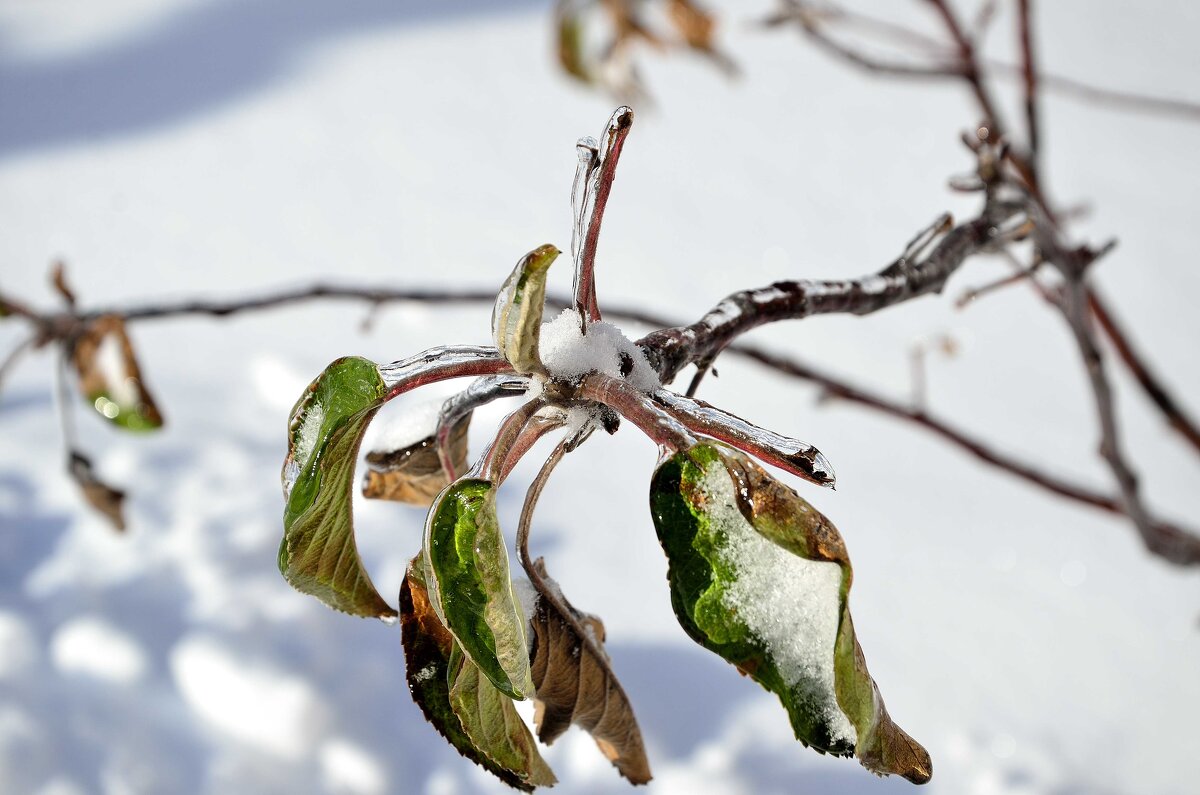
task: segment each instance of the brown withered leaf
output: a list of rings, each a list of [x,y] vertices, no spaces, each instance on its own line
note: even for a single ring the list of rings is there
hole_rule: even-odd
[[[527,572],[539,595],[531,622],[535,637],[531,658],[532,675],[535,688],[535,721],[540,741],[550,744],[574,723],[590,733],[600,749],[624,777],[634,784],[644,784],[652,778],[639,727],[628,699],[612,671],[603,648],[604,627],[598,618],[578,611],[566,600],[546,572],[544,562],[539,558]]]
[[[714,16],[691,0],[669,0],[668,11],[671,22],[686,45],[693,50],[708,57],[730,76],[736,76],[739,70],[734,60],[716,47],[715,36],[717,25]]]
[[[95,476],[90,458],[72,450],[69,456],[68,465],[68,472],[80,487],[87,502],[106,517],[117,531],[123,532],[126,527],[123,511],[124,492],[108,485]]]
[[[375,450],[368,453],[366,459],[368,467],[363,483],[362,492],[365,497],[396,501],[427,507],[448,483],[449,479],[440,461],[435,437],[431,436],[400,450]],[[451,428],[448,444],[450,457],[456,472],[461,473],[467,470],[469,413]]]
[[[119,315],[104,315],[89,323],[73,342],[70,351],[70,358],[78,374],[79,388],[85,398],[106,419],[121,427],[131,430],[151,430],[163,425],[163,417],[146,387],[123,320]]]

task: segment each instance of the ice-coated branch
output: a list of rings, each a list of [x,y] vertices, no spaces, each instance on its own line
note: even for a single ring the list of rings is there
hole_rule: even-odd
[[[450,443],[452,431],[460,421],[478,408],[500,398],[521,396],[529,387],[528,378],[512,375],[493,375],[478,377],[465,389],[448,398],[443,404],[439,412],[435,434],[435,442],[439,460],[448,480],[452,481],[458,477],[450,450]]]
[[[595,281],[595,260],[600,230],[622,148],[632,126],[633,110],[626,106],[621,106],[612,114],[598,149],[592,157],[585,151],[589,146],[588,138],[579,143],[581,176],[577,173],[576,190],[581,179],[584,186],[582,197],[578,199],[576,228],[579,232],[579,244],[576,251],[576,268],[574,284],[574,303],[580,314],[584,330],[587,324],[602,319],[597,300]]]
[[[657,444],[672,450],[687,449],[696,443],[696,439],[682,422],[674,416],[661,408],[647,395],[637,390],[626,381],[600,373],[591,373],[583,378],[578,388],[580,397],[610,406],[631,422]]]
[[[698,321],[690,325],[654,331],[638,342],[664,382],[670,382],[688,363],[709,361],[738,336],[767,323],[833,313],[869,314],[927,294],[939,292],[949,278],[970,256],[992,250],[1003,225],[1021,211],[1020,205],[990,200],[977,218],[949,229],[926,256],[913,259],[901,257],[876,274],[849,280],[798,280],[777,282],[766,287],[740,291],[725,298]]]
[[[494,348],[483,346],[439,346],[387,365],[379,366],[379,372],[388,390],[386,399],[390,400],[403,393],[434,382],[460,377],[495,375],[512,372],[511,365]]]
[[[651,399],[693,432],[714,438],[739,448],[764,461],[816,484],[832,488],[835,484],[834,471],[826,457],[812,445],[756,426],[741,418],[701,401],[675,394],[667,390],[658,390],[651,394]]]

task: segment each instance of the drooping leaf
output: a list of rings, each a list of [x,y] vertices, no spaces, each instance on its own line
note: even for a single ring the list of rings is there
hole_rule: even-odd
[[[452,649],[448,665],[449,701],[464,731],[474,744],[497,765],[517,776],[529,790],[537,786],[552,786],[558,781],[537,750],[535,740],[516,710],[512,699],[495,687],[488,676],[474,664],[461,646],[456,644]]]
[[[282,469],[285,500],[284,533],[279,552],[279,569],[297,590],[316,596],[332,608],[363,617],[391,617],[397,614],[378,594],[360,560],[354,536],[352,510],[353,478],[358,452],[367,425],[386,400],[387,389],[376,365],[361,357],[347,357],[336,360],[310,385],[294,407],[289,424],[289,450]]]
[[[650,781],[651,775],[639,727],[628,699],[612,671],[603,647],[604,627],[597,617],[577,611],[561,594],[546,573],[543,560],[535,561],[530,579],[538,593],[534,615],[531,621],[535,637],[531,667],[535,693],[535,720],[539,740],[549,745],[573,723],[590,733],[603,753],[632,784],[642,784]]]
[[[369,498],[390,500],[428,507],[449,482],[439,456],[436,436],[431,436],[398,450],[376,450],[369,452],[366,457],[368,468],[363,484],[362,493]],[[451,428],[449,442],[450,454],[456,471],[461,472],[466,469],[468,456],[468,429],[471,415],[467,413]]]
[[[880,774],[896,773],[918,784],[929,780],[933,768],[925,750],[891,721],[857,643],[847,602],[853,572],[841,536],[829,520],[787,487],[774,480],[744,454],[707,441],[670,457],[656,470],[651,489],[651,507],[658,535],[668,558],[672,604],[682,627],[696,642],[723,657],[779,697],[787,711],[797,738],[818,750],[838,755],[856,755],[866,768]]]
[[[89,323],[73,342],[70,351],[70,358],[78,376],[79,389],[85,398],[101,416],[118,426],[128,430],[139,431],[158,429],[163,423],[162,416],[146,387],[122,317],[115,315],[104,315]]]
[[[552,245],[544,245],[523,256],[498,293],[492,316],[493,335],[497,348],[518,373],[544,373],[545,369],[540,359],[538,343],[544,308],[547,270],[561,252]]]
[[[527,621],[511,584],[507,549],[496,517],[494,485],[486,480],[462,479],[448,487],[438,499],[427,518],[423,553],[431,601],[438,615],[473,662],[501,692],[514,699],[522,700],[532,693],[526,631]]]
[[[464,756],[492,773],[509,786],[528,791],[533,790],[533,782],[527,781],[533,767],[526,764],[524,776],[497,763],[466,732],[450,701],[449,667],[451,655],[456,642],[438,618],[429,601],[421,560],[419,555],[410,565],[401,589],[399,598],[402,641],[406,659],[406,677],[411,694],[429,722]]]
[[[90,459],[78,452],[71,451],[68,462],[68,472],[80,487],[87,502],[106,517],[117,531],[124,531],[126,527],[123,511],[124,492],[110,486],[95,476]]]

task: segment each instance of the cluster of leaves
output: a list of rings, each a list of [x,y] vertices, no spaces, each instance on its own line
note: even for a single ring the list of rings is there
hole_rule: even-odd
[[[565,317],[589,366],[579,367],[542,355],[546,335],[563,331],[542,322],[547,271],[560,252],[544,245],[523,256],[497,296],[492,325],[495,348],[448,345],[384,366],[354,356],[335,361],[312,383],[292,411],[283,479],[286,504],[278,567],[290,583],[340,611],[400,623],[410,691],[430,722],[461,753],[516,788],[528,790],[556,781],[513,702],[533,698],[538,739],[549,745],[573,723],[588,731],[622,776],[636,785],[651,777],[635,714],[609,663],[601,620],[576,609],[528,546],[535,505],[554,466],[600,428],[612,434],[627,419],[660,445],[660,460],[649,489],[652,518],[668,561],[672,606],[686,634],[780,697],[798,740],[824,753],[857,757],[867,769],[923,783],[932,775],[928,753],[892,722],[864,662],[847,605],[852,573],[844,542],[827,518],[756,464],[752,456],[818,485],[832,486],[834,474],[822,454],[807,444],[764,430],[705,403],[659,388],[644,352],[599,318],[591,267],[600,214],[632,113],[623,107],[613,117],[602,141],[581,139],[575,197],[576,307]],[[435,423],[415,445],[369,453],[365,494],[429,506],[422,545],[409,565],[395,610],[377,593],[357,553],[351,516],[355,466],[367,426],[386,401],[430,382],[476,375],[471,387],[445,402]],[[514,578],[496,510],[496,493],[515,464],[545,433],[564,432],[526,495],[515,540],[524,577]],[[491,444],[469,469],[466,433],[472,410],[499,397],[527,397],[501,424]]]
[[[103,420],[122,430],[134,432],[155,431],[163,426],[163,417],[144,380],[132,342],[127,332],[124,318],[118,314],[104,314],[72,326],[62,341],[63,370],[70,369],[73,373],[78,392]],[[67,472],[76,481],[86,501],[103,515],[119,532],[125,529],[124,505],[125,493],[103,481],[96,475],[90,458],[79,449],[72,438],[67,438]],[[59,263],[52,272],[52,283],[67,305],[73,308],[76,301],[74,292],[67,283],[64,267]],[[64,417],[69,416],[69,407],[63,404]],[[60,369],[60,385],[67,375]],[[64,429],[69,432],[74,428],[68,423]]]
[[[733,61],[716,46],[716,19],[702,5],[691,0],[669,0],[651,3],[646,0],[559,0],[556,6],[555,21],[559,64],[568,75],[588,85],[599,86],[613,95],[632,101],[645,99],[645,92],[634,57],[640,46],[657,51],[683,49],[702,55],[730,74],[737,72]]]

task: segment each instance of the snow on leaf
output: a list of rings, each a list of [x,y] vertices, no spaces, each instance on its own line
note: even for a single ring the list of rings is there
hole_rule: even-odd
[[[430,436],[398,449],[379,449],[368,452],[366,459],[368,467],[362,489],[364,497],[390,500],[428,507],[449,482],[439,455],[436,436]],[[455,471],[461,472],[466,469],[468,454],[467,433],[471,416],[468,412],[450,430],[449,447]]]
[[[508,555],[496,516],[494,485],[487,480],[463,479],[446,488],[437,499],[427,518],[423,551],[431,602],[438,615],[473,662],[501,692],[514,699],[523,700],[533,692],[526,639],[526,620],[510,579]]]
[[[556,247],[546,244],[528,253],[519,261],[497,295],[492,317],[493,335],[497,348],[518,373],[544,373],[539,353],[539,335],[544,308],[547,270],[560,253]]]
[[[282,470],[285,499],[284,533],[279,552],[279,570],[296,589],[315,596],[337,610],[365,617],[392,617],[397,614],[376,591],[359,557],[354,536],[352,510],[353,479],[359,448],[369,422],[386,400],[386,387],[375,363],[358,357],[345,357],[330,364],[310,385],[293,410],[289,426],[289,451]]]
[[[126,333],[124,320],[119,315],[104,315],[89,323],[71,345],[70,358],[78,376],[78,386],[85,399],[103,417],[114,424],[127,430],[140,431],[157,429],[163,425],[163,418],[144,383],[131,341]]]
[[[534,788],[519,773],[501,765],[490,756],[487,748],[477,746],[452,706],[450,701],[449,662],[456,641],[438,618],[430,603],[420,555],[410,565],[400,591],[400,619],[408,685],[413,698],[428,720],[446,740],[464,756],[490,772],[509,786],[528,791]]]
[[[535,718],[539,740],[549,745],[574,723],[590,733],[603,753],[632,784],[642,784],[650,781],[651,775],[640,730],[627,696],[614,675],[603,647],[604,627],[597,617],[579,612],[569,603],[546,573],[543,561],[538,559],[529,573],[531,582],[538,593],[531,621],[535,638],[531,666],[536,705]]]
[[[932,765],[925,750],[891,721],[857,644],[847,602],[853,572],[841,536],[829,520],[739,452],[706,441],[667,459],[654,474],[650,502],[658,535],[668,557],[672,604],[682,627],[695,641],[723,657],[781,699],[798,740],[821,751],[837,755],[856,755],[866,768],[880,774],[896,773],[918,784],[930,780]]]

